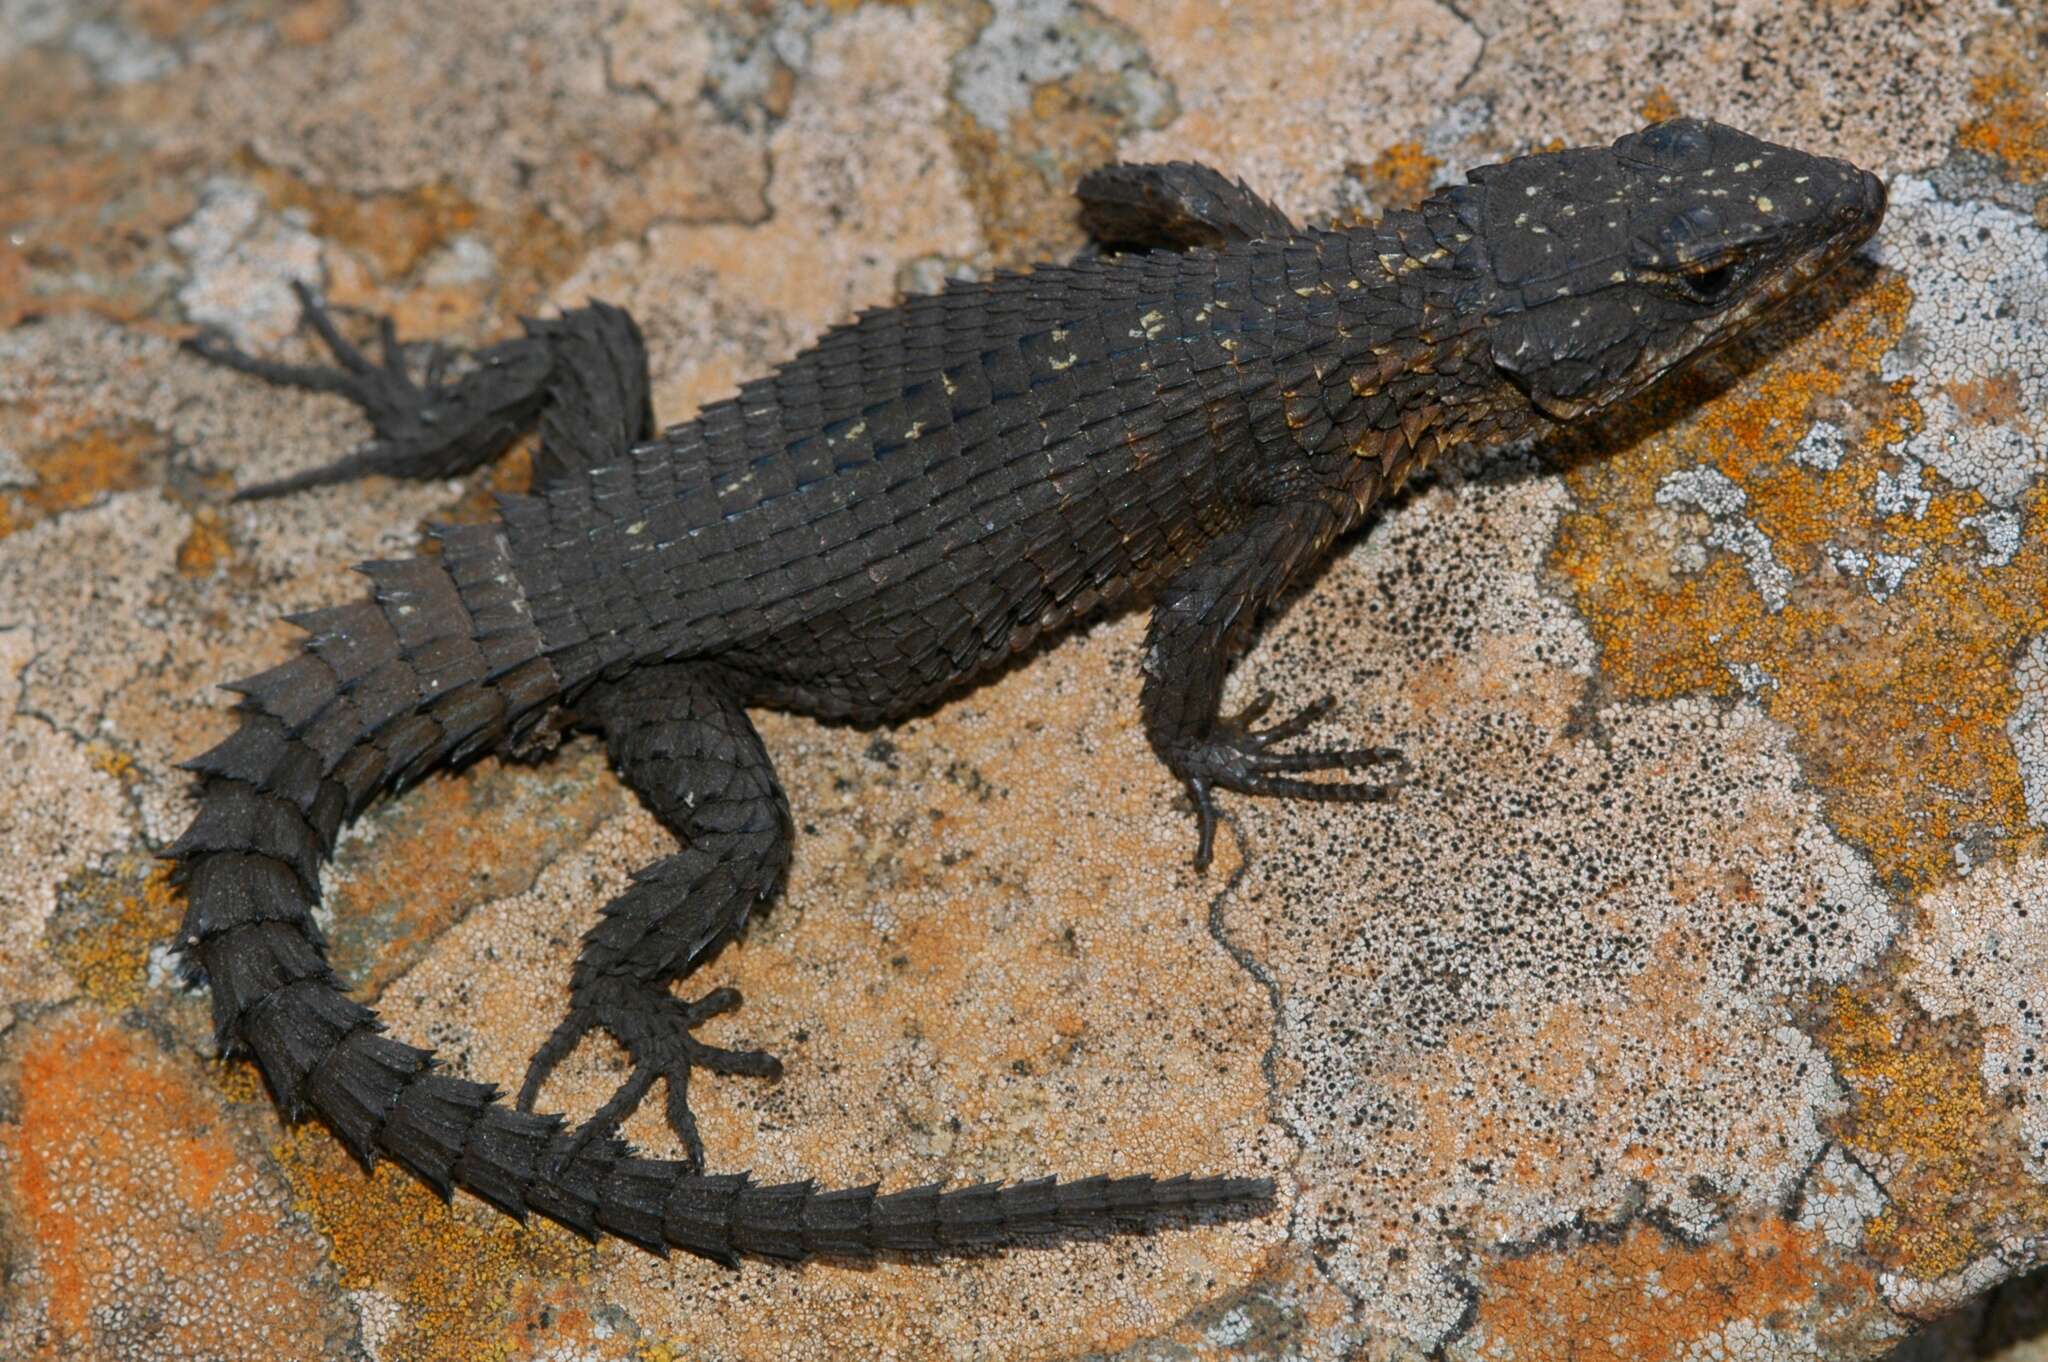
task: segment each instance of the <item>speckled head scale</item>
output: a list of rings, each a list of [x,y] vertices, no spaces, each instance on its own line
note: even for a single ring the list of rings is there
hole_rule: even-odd
[[[1623,137],[1610,146],[1534,155],[1473,171],[1492,298],[1486,310],[1492,361],[1549,417],[1567,420],[1630,395],[1667,370],[1733,337],[1869,238],[1881,221],[1887,197],[1881,180],[1847,163],[1775,145],[1711,122],[1677,118]]]

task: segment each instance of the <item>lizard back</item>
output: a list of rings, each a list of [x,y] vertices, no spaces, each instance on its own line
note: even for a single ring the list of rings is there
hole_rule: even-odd
[[[914,710],[1077,616],[1151,588],[1289,480],[1331,488],[1352,523],[1411,450],[1440,448],[1406,412],[1444,386],[1479,391],[1453,360],[1454,325],[1435,328],[1424,289],[1383,262],[1440,249],[1459,224],[1447,211],[1433,231],[1419,213],[1353,232],[1313,232],[1216,251],[1101,258],[968,284],[861,315],[766,377],[617,461],[505,507],[513,557],[543,631],[570,643],[557,665],[570,685],[628,659],[713,657],[743,675],[759,702],[870,721]],[[1447,408],[1426,425],[1448,428]]]

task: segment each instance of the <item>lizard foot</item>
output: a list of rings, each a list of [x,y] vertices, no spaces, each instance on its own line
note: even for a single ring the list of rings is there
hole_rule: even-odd
[[[304,319],[337,363],[330,366],[286,364],[251,356],[211,329],[187,340],[184,347],[202,358],[275,383],[344,396],[362,408],[374,428],[376,438],[336,462],[237,491],[236,500],[265,498],[305,488],[379,474],[420,479],[453,476],[480,465],[506,444],[531,418],[553,363],[545,346],[528,338],[505,342],[473,354],[438,344],[402,345],[388,316],[378,320],[380,359],[374,362],[338,331],[327,309],[302,282],[292,282]],[[414,379],[407,352],[424,351],[423,381]],[[459,358],[470,361],[467,373],[449,380],[450,366]]]
[[[1173,767],[1184,779],[1198,819],[1197,870],[1205,870],[1211,861],[1216,817],[1212,793],[1218,789],[1323,802],[1372,802],[1385,800],[1405,784],[1411,769],[1402,751],[1385,747],[1275,751],[1276,745],[1299,736],[1334,707],[1328,696],[1304,707],[1291,716],[1262,729],[1254,726],[1272,706],[1273,695],[1263,692],[1238,713],[1218,718],[1206,735],[1174,754]],[[1298,773],[1334,769],[1352,769],[1388,764],[1398,768],[1385,780],[1328,782],[1303,779]]]
[[[563,1164],[574,1160],[592,1140],[616,1134],[621,1123],[638,1108],[657,1079],[667,1079],[666,1118],[684,1147],[686,1163],[694,1170],[703,1167],[703,1145],[687,1101],[690,1071],[700,1067],[715,1073],[779,1078],[781,1063],[763,1051],[726,1049],[701,1043],[690,1033],[705,1021],[736,1009],[742,1001],[737,990],[722,987],[688,1004],[670,995],[664,987],[626,978],[612,978],[588,989],[532,1058],[515,1104],[520,1111],[531,1111],[539,1089],[558,1063],[594,1028],[609,1032],[625,1047],[634,1065],[631,1074],[614,1095],[576,1132],[560,1157]]]

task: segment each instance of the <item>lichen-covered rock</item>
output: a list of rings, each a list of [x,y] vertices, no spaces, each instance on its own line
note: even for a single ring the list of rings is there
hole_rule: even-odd
[[[2048,1228],[2048,313],[2048,104],[2034,23],[1991,0],[1843,5],[1139,0],[413,5],[309,0],[257,10],[197,3],[0,6],[0,918],[0,1351],[11,1357],[1423,1357],[1490,1359],[1864,1358],[2036,1263]],[[1873,251],[1757,339],[1597,430],[1500,459],[1459,461],[1391,507],[1300,598],[1238,672],[1234,697],[1338,698],[1325,730],[1407,748],[1417,779],[1387,806],[1230,801],[1215,870],[1191,871],[1187,812],[1136,727],[1140,617],[1102,621],[928,716],[879,734],[762,715],[801,833],[783,900],[703,974],[748,996],[715,1035],[781,1052],[784,1080],[703,1082],[694,1094],[714,1166],[891,1185],[1059,1172],[1261,1168],[1282,1182],[1274,1215],[1225,1227],[946,1261],[725,1272],[448,1205],[388,1168],[366,1177],[323,1129],[283,1129],[247,1067],[211,1060],[205,1009],[163,952],[178,902],[149,859],[190,812],[177,762],[226,729],[217,682],[282,655],[281,611],[350,598],[349,563],[410,550],[425,518],[473,518],[524,477],[521,453],[464,486],[372,483],[240,506],[225,489],[320,461],[361,434],[342,404],[209,370],[173,344],[195,322],[293,354],[289,277],[420,333],[473,342],[596,294],[646,322],[661,415],[679,419],[864,305],[1075,247],[1065,188],[1112,156],[1207,158],[1309,219],[1402,206],[1476,163],[1680,111],[1853,158],[1891,178],[1892,214]],[[582,743],[538,769],[489,764],[379,808],[344,842],[327,895],[335,954],[405,1037],[503,1085],[559,1014],[576,939],[596,907],[667,840]],[[592,1043],[558,1071],[549,1098],[585,1113],[617,1084],[619,1057]],[[668,1153],[658,1116],[627,1134]]]

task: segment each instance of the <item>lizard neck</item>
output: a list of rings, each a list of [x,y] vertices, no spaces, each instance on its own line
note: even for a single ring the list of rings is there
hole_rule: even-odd
[[[1465,195],[1455,190],[1427,201],[1419,211],[1401,212],[1342,233],[1344,250],[1333,254],[1343,277],[1333,281],[1344,363],[1324,376],[1326,407],[1338,414],[1329,439],[1333,460],[1324,473],[1356,516],[1450,449],[1500,444],[1524,434],[1535,421],[1528,399],[1493,365],[1485,334],[1483,292],[1493,286],[1474,234],[1462,216],[1470,208]]]

